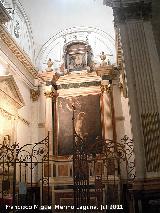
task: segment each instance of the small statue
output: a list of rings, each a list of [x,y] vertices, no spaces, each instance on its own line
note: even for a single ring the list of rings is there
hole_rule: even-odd
[[[107,61],[107,65],[111,65],[111,63],[109,59]]]
[[[100,56],[101,61],[102,59],[102,63],[106,60],[106,56],[102,50],[102,52]]]
[[[105,60],[106,60],[106,54],[102,51],[101,55],[100,56],[101,61],[102,59],[100,66],[104,67],[105,65],[106,67],[107,63]]]
[[[52,72],[53,71],[52,66],[53,66],[53,62],[52,62],[51,58],[49,58],[47,64],[48,67],[47,67],[46,71],[48,72]]]
[[[58,79],[58,77],[53,69],[52,70],[53,63],[51,59],[52,58],[49,58],[47,64],[48,67],[45,69],[45,72],[43,71],[39,73],[39,77],[44,81],[47,82],[51,82],[53,79],[53,81],[57,81]]]

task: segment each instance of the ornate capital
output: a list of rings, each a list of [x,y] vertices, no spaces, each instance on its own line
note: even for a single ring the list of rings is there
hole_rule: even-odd
[[[111,91],[111,85],[109,84],[107,85],[101,85],[101,88],[100,86],[102,94],[105,92],[110,93]]]
[[[120,4],[119,7],[114,7],[113,5],[113,11],[115,22],[115,23],[119,23],[124,22],[127,20],[147,20],[151,18],[152,7],[151,2],[147,2],[142,1],[138,2],[134,2],[126,4]]]
[[[55,92],[53,91],[48,91],[43,94],[47,97],[45,98],[52,98],[53,99],[57,97],[59,95]]]
[[[31,89],[30,92],[30,94],[32,101],[37,101],[40,95],[40,90],[39,89],[37,90]]]

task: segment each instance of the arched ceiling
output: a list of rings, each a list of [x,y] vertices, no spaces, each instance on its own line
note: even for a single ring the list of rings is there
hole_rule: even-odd
[[[112,9],[103,5],[103,0],[56,0],[19,0],[23,6],[25,10],[31,25],[35,47],[35,55],[37,56],[40,50],[45,43],[52,37],[62,30],[63,31],[66,29],[74,27],[90,27],[97,28],[104,31],[110,35],[114,38],[114,31],[113,20]]]

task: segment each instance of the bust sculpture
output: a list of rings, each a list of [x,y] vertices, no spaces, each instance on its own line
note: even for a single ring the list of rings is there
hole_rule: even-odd
[[[106,66],[108,64],[105,62],[106,58],[106,54],[102,51],[101,55],[100,56],[101,62],[100,66]]]

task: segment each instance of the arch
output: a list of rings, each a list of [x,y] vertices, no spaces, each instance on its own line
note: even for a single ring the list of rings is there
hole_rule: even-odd
[[[110,55],[113,55],[113,62],[115,53],[114,50],[114,39],[106,32],[100,29],[92,27],[73,27],[71,28],[65,29],[60,31],[56,34],[49,38],[47,42],[42,46],[36,58],[36,64],[39,69],[43,69],[44,67],[43,63],[44,64],[47,62],[48,58],[52,58],[55,62],[62,63],[63,49],[63,48],[67,43],[72,42],[79,42],[79,41],[88,43],[92,48],[93,49],[93,53],[95,56],[102,51],[106,52]],[[55,56],[54,51],[56,51],[56,55]],[[99,49],[99,50],[96,49],[100,48]]]
[[[9,12],[12,19],[11,20],[11,21],[6,24],[7,29],[10,34],[11,34],[18,44],[30,58],[33,63],[34,61],[34,44],[32,32],[30,22],[27,16],[24,8],[20,2],[19,0],[10,0],[9,5],[4,3],[5,8],[6,6],[6,10],[9,6]]]

